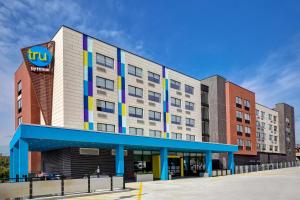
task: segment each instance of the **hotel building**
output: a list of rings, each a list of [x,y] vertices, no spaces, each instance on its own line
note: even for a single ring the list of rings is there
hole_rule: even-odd
[[[128,179],[134,178],[136,173],[145,172],[153,172],[155,178],[167,179],[168,175],[177,176],[197,176],[204,171],[210,175],[213,168],[227,168],[233,171],[234,162],[247,162],[247,156],[257,156],[255,102],[255,93],[232,83],[219,76],[216,76],[201,80],[185,75],[170,68],[67,27],[62,26],[50,42],[36,45],[48,49],[53,58],[45,68],[34,64],[27,54],[34,46],[22,49],[24,61],[15,73],[16,119],[16,133],[11,143],[12,176],[19,174],[48,172],[73,177],[81,177],[100,169],[101,173],[125,175]],[[21,155],[27,158],[19,162],[17,158]],[[279,131],[281,122],[285,124],[278,115]],[[290,135],[294,134],[294,129],[290,127]],[[284,111],[293,107],[283,107]],[[292,117],[288,124],[294,123]],[[35,124],[43,126],[25,125]]]

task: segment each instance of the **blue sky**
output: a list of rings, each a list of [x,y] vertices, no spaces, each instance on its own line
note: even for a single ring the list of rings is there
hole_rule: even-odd
[[[123,1],[73,1],[68,0],[40,1],[36,0],[24,1],[12,1],[0,0],[0,77],[2,81],[0,85],[0,150],[7,152],[7,146],[14,129],[13,115],[14,111],[13,98],[13,74],[21,62],[20,48],[50,40],[60,26],[64,24],[153,60],[198,78],[203,78],[215,74],[219,74],[234,82],[242,85],[256,92],[256,98],[258,102],[271,107],[278,102],[285,102],[294,106],[296,113],[296,122],[297,142],[300,143],[300,114],[298,110],[300,106],[300,1],[278,1],[274,0],[254,1],[158,1],[133,1],[129,0]]]

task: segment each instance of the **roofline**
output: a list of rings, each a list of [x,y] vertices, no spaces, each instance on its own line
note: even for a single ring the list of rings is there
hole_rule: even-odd
[[[248,91],[254,94],[255,96],[255,92],[252,91],[237,84],[230,81],[226,80],[225,84],[228,83],[232,84],[240,88]]]
[[[216,74],[209,76],[201,79],[200,81],[203,81],[207,79],[215,77],[222,78],[226,81],[226,78],[220,75]]]
[[[277,109],[276,111],[275,108],[271,108],[269,107],[256,102],[256,104],[260,105],[261,106],[276,112],[278,113]]]
[[[150,59],[144,57],[130,51],[122,48],[118,46],[102,40],[90,35],[78,30],[65,25],[62,25],[55,33],[52,37],[51,40],[53,40],[53,39],[60,29],[64,27],[74,31],[78,33],[88,35],[90,37],[103,43],[109,45],[113,47],[118,48],[126,52],[143,59],[158,65],[162,67],[164,66],[165,67],[180,74],[188,77],[198,81],[201,82],[201,80],[200,78],[196,78],[190,75],[185,74],[173,68],[169,67],[166,65],[162,64]]]

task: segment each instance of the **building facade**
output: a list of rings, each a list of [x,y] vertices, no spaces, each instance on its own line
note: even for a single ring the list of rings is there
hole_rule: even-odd
[[[15,75],[16,117],[16,128],[22,123],[36,124],[102,133],[115,133],[133,136],[137,136],[189,142],[189,144],[200,143],[238,145],[239,149],[234,158],[236,163],[247,162],[257,155],[256,135],[255,94],[248,90],[232,83],[219,76],[216,76],[201,80],[185,75],[165,66],[67,27],[62,26],[50,42],[22,49],[24,63],[20,66]],[[29,172],[34,173],[46,172],[62,174],[72,176],[82,176],[87,173],[93,172],[98,168],[105,173],[111,173],[109,166],[117,164],[113,157],[120,151],[107,148],[87,148],[75,146],[67,148],[53,149],[39,152],[35,151],[29,154]],[[169,172],[176,176],[184,176],[197,175],[204,170],[207,164],[205,159],[212,157],[214,168],[227,168],[232,160],[227,151],[221,151],[216,154],[209,154],[205,151],[175,151],[169,153]],[[165,155],[156,149],[133,149],[129,148],[124,152],[125,160],[126,177],[133,178],[135,173],[155,170],[159,155]],[[278,149],[287,152],[286,142],[292,145],[294,137],[293,119],[293,109],[285,104],[284,106],[278,105],[278,113],[283,112],[289,114],[289,121],[283,121],[278,115],[278,126],[280,131],[280,124],[286,125],[286,137],[290,137],[290,143],[285,141],[284,147]],[[48,58],[52,56],[52,61],[43,67],[36,67],[34,57],[39,56],[40,60],[46,60],[48,52]],[[31,53],[36,46],[48,49],[45,54]],[[278,137],[279,143],[282,138]]]

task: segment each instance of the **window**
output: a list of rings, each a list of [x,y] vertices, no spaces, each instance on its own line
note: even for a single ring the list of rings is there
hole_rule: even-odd
[[[181,117],[180,116],[172,115],[171,117],[171,121],[173,124],[177,124],[180,125],[181,123]]]
[[[187,85],[185,85],[185,92],[189,94],[194,94],[194,87]]]
[[[171,133],[171,139],[182,140],[182,134],[180,133]]]
[[[115,125],[110,124],[98,123],[97,124],[97,129],[98,131],[109,132],[115,132]]]
[[[193,127],[195,126],[195,119],[190,118],[186,118],[186,126]]]
[[[22,116],[20,117],[18,117],[18,124],[19,126],[22,122]]]
[[[17,85],[17,90],[19,96],[22,92],[22,84],[21,80],[20,80]]]
[[[272,141],[273,141],[273,135],[269,135],[269,140]]]
[[[141,128],[139,128],[129,127],[129,134],[132,135],[143,136],[144,132],[143,134],[144,130]]]
[[[262,150],[266,150],[266,144],[262,144]]]
[[[136,87],[132,86],[129,85],[128,88],[128,94],[131,96],[137,97],[139,98],[143,98],[143,89],[141,88]]]
[[[114,113],[115,111],[115,103],[102,100],[97,100],[97,111],[105,112],[110,113]]]
[[[98,53],[96,53],[96,63],[109,68],[114,68],[114,62],[113,58],[108,57]]]
[[[246,125],[245,130],[246,137],[250,137],[251,133],[251,131],[250,127],[247,127]]]
[[[250,106],[250,102],[248,100],[244,100],[244,105],[246,110],[249,110]]]
[[[244,114],[245,120],[246,123],[250,123],[250,115],[246,113]]]
[[[201,84],[201,104],[209,105],[208,95],[209,91],[209,87],[205,85]]]
[[[240,97],[236,96],[236,107],[237,107],[241,108],[242,106],[242,99]]]
[[[261,126],[263,130],[265,127],[265,123],[263,122],[261,122]]]
[[[144,109],[140,108],[129,106],[129,115],[130,117],[143,118],[143,110]]]
[[[270,151],[273,151],[273,145],[270,145],[269,148]]]
[[[272,126],[273,125],[269,124],[269,130],[272,131]]]
[[[241,138],[237,138],[237,141],[238,149],[241,150],[243,149],[243,140]]]
[[[18,113],[22,112],[22,99],[20,98],[17,102]]]
[[[209,120],[209,108],[205,106],[201,106],[202,120]]]
[[[257,143],[257,151],[261,150],[260,149],[260,145],[261,144]]]
[[[256,121],[256,126],[259,130],[260,128],[260,122],[258,121]]]
[[[151,130],[150,128],[149,132],[149,136],[152,137],[156,137],[161,138],[161,131],[157,130]]]
[[[264,119],[265,113],[266,112],[261,111],[261,119]]]
[[[153,111],[149,110],[149,120],[160,121],[161,121],[161,112]]]
[[[242,113],[240,111],[236,111],[236,117],[237,121],[242,121]]]
[[[274,146],[275,148],[276,153],[278,150],[278,146]]]
[[[252,150],[251,149],[251,140],[246,140],[245,144],[247,152],[248,151]]]
[[[179,90],[181,89],[181,83],[177,81],[171,79],[170,83],[170,87],[174,89]]]
[[[113,91],[114,89],[114,82],[115,81],[111,80],[105,78],[99,77],[97,75],[96,80],[96,86],[99,88],[101,88]]]
[[[162,94],[158,93],[152,91],[148,91],[148,100],[156,102],[160,102],[161,100],[161,95]]]
[[[259,110],[256,109],[256,116],[259,116]]]
[[[277,118],[278,117],[274,116],[273,117],[274,124],[276,122]]]
[[[171,105],[175,107],[179,107],[180,109],[181,105],[181,100],[173,97],[171,97]]]
[[[277,131],[277,126],[274,126],[274,131]]]
[[[129,64],[128,67],[128,74],[138,77],[142,78],[142,69]]]
[[[191,141],[195,141],[195,135],[186,134],[186,140]]]
[[[155,83],[160,83],[160,75],[153,73],[149,71],[148,72],[148,80]]]
[[[194,109],[194,103],[187,101],[185,103],[185,109],[188,110],[193,111]]]
[[[202,121],[202,134],[207,135],[209,135],[209,122],[206,121]]]
[[[242,135],[243,131],[243,126],[239,124],[237,124],[237,133],[238,135]]]
[[[274,141],[277,142],[278,138],[277,136],[274,136]]]

